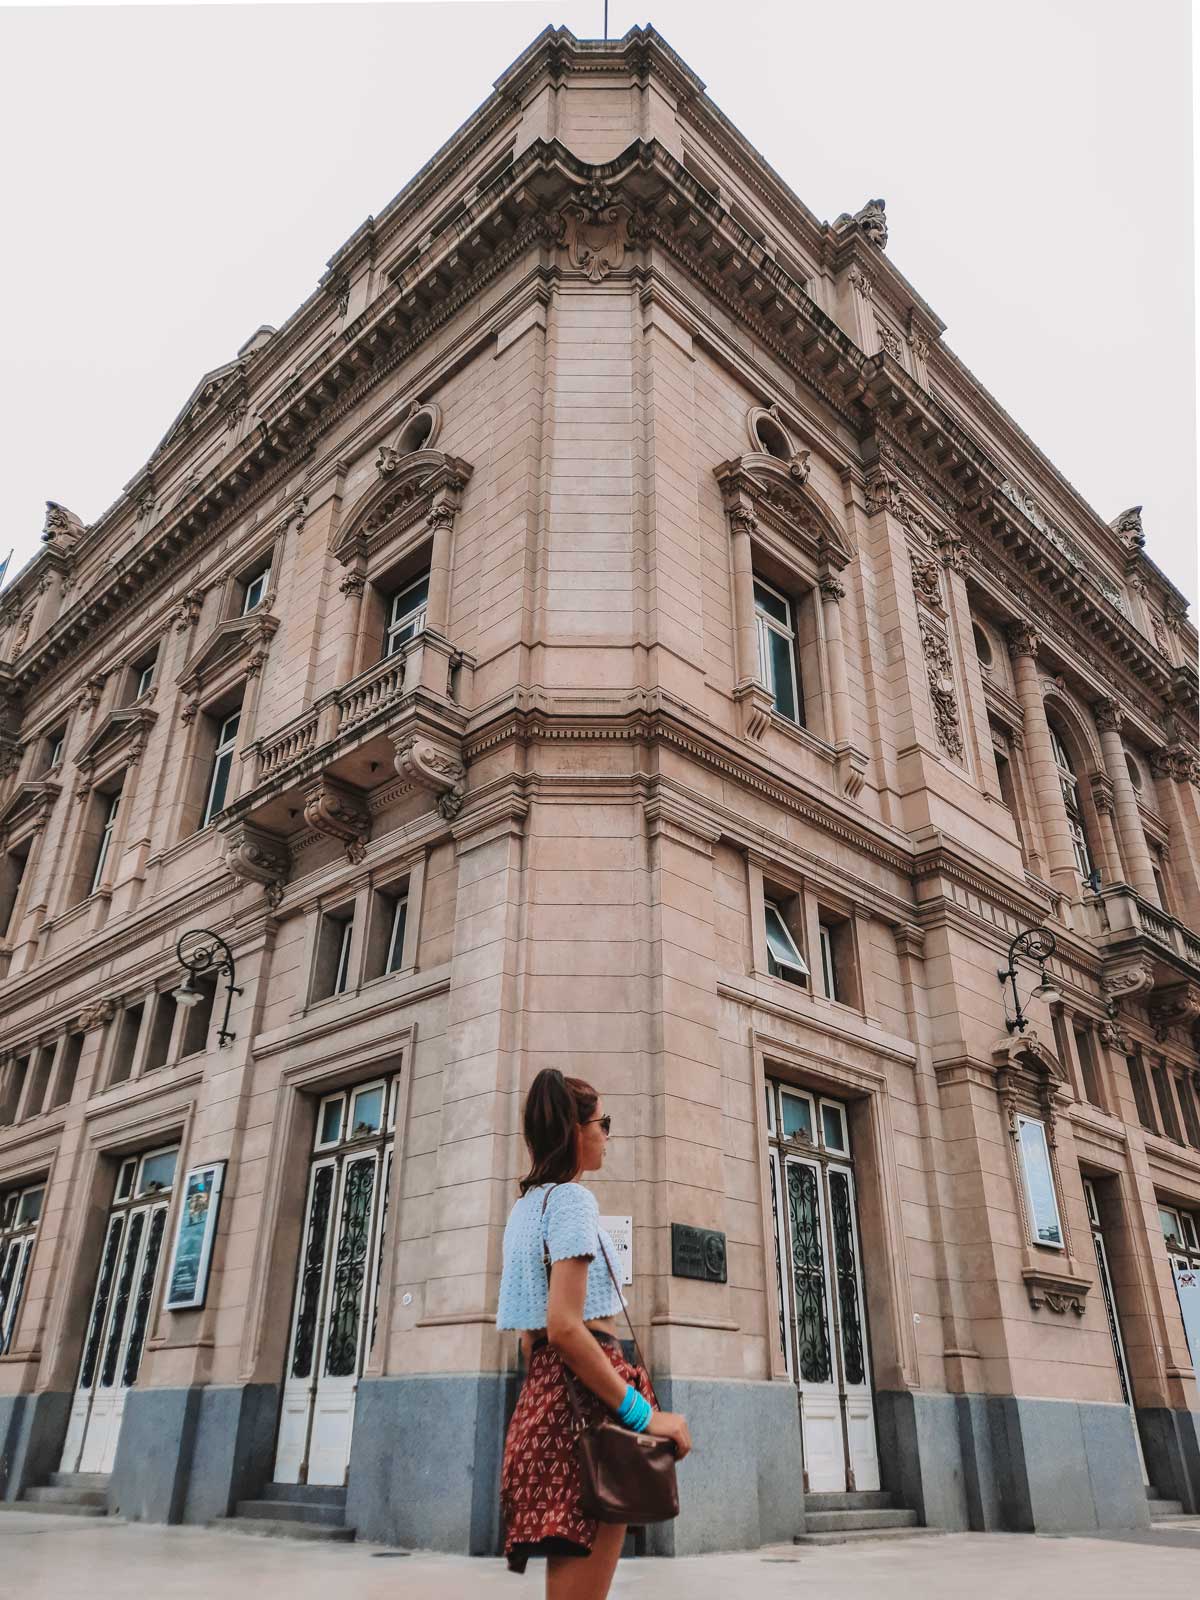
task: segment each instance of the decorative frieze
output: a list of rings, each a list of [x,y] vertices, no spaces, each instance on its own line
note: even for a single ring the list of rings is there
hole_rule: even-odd
[[[929,613],[921,611],[918,618],[938,742],[948,755],[961,762],[964,751],[959,712],[954,688],[953,665],[947,635]]]

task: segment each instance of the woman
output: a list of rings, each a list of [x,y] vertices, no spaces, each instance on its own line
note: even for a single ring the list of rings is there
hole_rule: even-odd
[[[602,1169],[611,1125],[596,1091],[590,1084],[547,1068],[534,1079],[525,1104],[524,1135],[531,1163],[505,1229],[497,1327],[521,1331],[526,1376],[507,1436],[501,1488],[509,1569],[522,1573],[531,1554],[547,1556],[547,1600],[605,1600],[625,1536],[625,1525],[601,1524],[581,1512],[580,1475],[574,1447],[574,1417],[566,1387],[574,1372],[580,1399],[590,1420],[609,1408],[624,1425],[672,1440],[680,1460],[692,1447],[683,1416],[654,1410],[643,1377],[625,1357],[617,1336],[615,1317],[623,1308],[615,1282],[616,1250],[599,1225],[596,1198],[575,1180],[583,1173]]]

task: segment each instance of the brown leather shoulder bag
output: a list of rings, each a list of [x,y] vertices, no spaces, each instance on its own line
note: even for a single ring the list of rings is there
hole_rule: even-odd
[[[564,1360],[563,1365],[567,1391],[574,1417],[576,1450],[581,1474],[581,1508],[586,1515],[604,1523],[640,1526],[674,1519],[680,1513],[674,1445],[670,1440],[636,1432],[620,1425],[612,1415],[604,1414],[599,1421],[588,1423],[576,1387],[579,1381]],[[639,1369],[644,1375],[656,1408],[658,1404],[608,1253],[598,1239],[598,1245],[623,1306]],[[548,1295],[551,1263],[544,1233],[545,1212],[553,1184],[543,1200],[543,1259],[546,1270]]]

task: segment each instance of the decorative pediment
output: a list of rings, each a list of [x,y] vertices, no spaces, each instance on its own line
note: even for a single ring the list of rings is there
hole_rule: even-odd
[[[192,694],[199,694],[208,683],[234,665],[238,665],[250,676],[261,670],[271,640],[279,626],[279,619],[268,611],[259,609],[247,615],[227,620],[216,625],[191,655],[177,681],[177,686]]]
[[[732,521],[749,519],[751,532],[761,523],[797,546],[815,563],[841,569],[852,559],[853,551],[835,516],[807,482],[807,462],[799,463],[799,456],[786,461],[766,452],[752,452],[725,462],[714,469],[723,497],[726,512]]]
[[[90,736],[75,758],[76,765],[85,773],[89,774],[98,766],[115,755],[121,755],[127,763],[137,762],[151,729],[157,719],[157,713],[144,706],[129,706],[111,711]]]
[[[16,787],[0,810],[0,840],[28,832],[37,832],[44,828],[54,803],[61,791],[60,784],[47,780],[27,780]]]
[[[350,513],[332,542],[331,551],[344,566],[357,559],[368,560],[381,545],[423,521],[433,527],[439,521],[452,521],[461,504],[461,495],[474,469],[463,460],[427,448],[401,456],[385,445],[376,464],[380,482],[366,492]]]
[[[245,360],[235,359],[208,372],[201,378],[151,456],[152,461],[161,455],[169,445],[188,431],[195,423],[208,414],[219,397],[236,385],[236,380],[245,370]],[[222,404],[228,404],[223,398]]]
[[[1005,1109],[1010,1132],[1016,1134],[1018,1112],[1022,1103],[1033,1103],[1045,1120],[1051,1146],[1055,1141],[1054,1132],[1058,1100],[1067,1098],[1069,1091],[1067,1075],[1053,1051],[1042,1042],[1035,1029],[1029,1028],[1023,1033],[1004,1037],[995,1042],[991,1055],[997,1090]]]

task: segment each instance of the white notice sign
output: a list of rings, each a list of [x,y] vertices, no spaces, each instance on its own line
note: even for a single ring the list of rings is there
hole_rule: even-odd
[[[631,1286],[633,1279],[633,1233],[631,1216],[603,1216],[599,1216],[599,1225],[610,1237],[616,1249],[619,1265],[618,1275],[619,1281],[623,1286]]]

